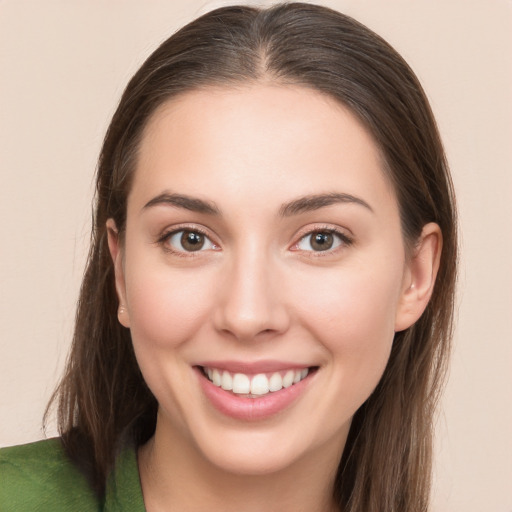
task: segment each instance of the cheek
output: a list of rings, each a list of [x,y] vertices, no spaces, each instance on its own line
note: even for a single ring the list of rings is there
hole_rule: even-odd
[[[395,317],[401,283],[401,273],[399,268],[389,268],[381,272],[376,269],[370,270],[355,268],[333,271],[327,279],[312,279],[296,293],[301,295],[299,315],[308,330],[314,334],[315,339],[323,345],[333,363],[332,368],[344,378],[343,386],[368,388],[369,393],[375,387],[387,363],[394,335]]]
[[[366,271],[362,272],[352,269],[347,269],[339,271],[333,270],[329,275],[319,279],[313,276],[294,293],[302,295],[300,300],[302,316],[308,318],[312,327],[316,326],[331,338],[335,338],[342,333],[348,339],[358,339],[365,333],[371,332],[392,335],[394,331],[394,323],[401,282],[401,274],[397,272],[380,273]]]
[[[206,284],[209,279],[205,276],[199,278],[197,274],[173,268],[166,264],[147,257],[143,254],[135,254],[132,259],[134,266],[127,261],[125,267],[126,296],[130,320],[130,328],[133,346],[140,369],[148,386],[167,415],[173,417],[175,424],[185,432],[186,404],[195,401],[190,383],[191,374],[189,366],[183,362],[183,347],[194,338],[206,323],[211,308],[212,290]]]
[[[173,269],[166,265],[152,263],[146,266],[140,257],[134,266],[126,265],[126,292],[130,318],[130,327],[134,343],[141,343],[150,344],[156,348],[173,348],[191,338],[198,329],[202,326],[210,308],[212,290],[207,284],[209,279],[198,279],[197,275],[188,271]]]

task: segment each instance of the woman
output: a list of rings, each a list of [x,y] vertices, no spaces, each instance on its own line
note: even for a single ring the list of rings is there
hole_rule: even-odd
[[[1,504],[21,511],[39,503],[49,509],[162,510],[262,510],[420,511],[428,508],[431,459],[432,418],[447,359],[451,329],[456,258],[456,232],[453,193],[440,139],[426,98],[412,71],[388,44],[354,20],[326,8],[303,4],[282,4],[266,10],[244,7],[221,8],[192,22],[161,45],[130,81],[108,130],[100,157],[93,236],[78,308],[74,341],[67,371],[55,395],[59,408],[61,439],[4,450],[1,458],[6,477]]]

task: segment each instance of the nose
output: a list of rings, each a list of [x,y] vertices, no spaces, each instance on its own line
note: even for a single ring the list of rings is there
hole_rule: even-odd
[[[290,323],[289,312],[284,299],[286,294],[281,282],[279,269],[267,258],[253,252],[231,262],[226,269],[224,282],[220,286],[216,310],[214,314],[214,323],[217,330],[230,335],[240,341],[253,341],[264,338],[272,337],[285,332],[288,328]]]

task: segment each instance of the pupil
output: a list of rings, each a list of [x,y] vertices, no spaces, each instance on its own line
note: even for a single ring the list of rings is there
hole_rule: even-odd
[[[311,244],[313,249],[320,251],[328,250],[332,247],[333,243],[333,234],[326,232],[319,232],[314,235]]]
[[[186,250],[191,251],[198,251],[203,247],[204,243],[204,237],[202,234],[194,232],[184,232],[181,238],[182,245]]]

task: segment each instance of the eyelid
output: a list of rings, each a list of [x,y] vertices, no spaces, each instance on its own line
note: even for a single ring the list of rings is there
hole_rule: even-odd
[[[205,250],[191,251],[182,251],[174,248],[166,243],[172,236],[182,231],[186,231],[199,233],[209,240],[214,247],[213,251],[220,249],[220,245],[215,241],[208,229],[196,224],[180,224],[164,229],[163,231],[158,237],[155,244],[161,245],[165,251],[169,252],[176,255],[186,257],[194,257],[199,255],[196,253],[206,252]]]
[[[295,242],[289,247],[289,250],[306,253],[316,257],[334,253],[354,243],[354,237],[348,228],[343,228],[334,225],[324,224],[309,225],[300,229],[294,237]],[[220,250],[220,244],[214,240],[218,237],[212,235],[208,229],[200,225],[184,223],[172,226],[163,230],[156,240],[156,244],[162,245],[164,250],[179,256],[190,257],[199,256],[197,253],[206,252],[205,250],[191,251],[181,251],[173,248],[168,244],[166,244],[170,237],[182,231],[196,232],[206,237],[214,247],[214,250]],[[324,251],[309,251],[297,248],[298,244],[306,237],[318,232],[328,232],[338,237],[341,242],[341,244],[333,249],[328,249]]]
[[[354,238],[352,234],[348,234],[349,230],[348,229],[326,224],[320,224],[318,225],[308,226],[300,230],[294,237],[295,241],[289,249],[293,251],[300,251],[304,253],[310,253],[311,256],[318,257],[332,254],[345,247],[352,245],[354,242]],[[298,248],[299,243],[306,237],[318,232],[325,232],[330,233],[336,236],[341,240],[341,244],[337,247],[323,251],[309,251]]]

